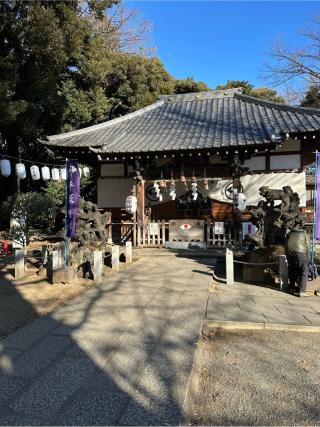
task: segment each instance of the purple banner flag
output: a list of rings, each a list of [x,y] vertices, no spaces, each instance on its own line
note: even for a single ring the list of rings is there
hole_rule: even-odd
[[[79,200],[80,194],[80,176],[77,161],[75,160],[67,160],[66,165],[67,180],[66,185],[67,189],[66,196],[66,237],[76,238],[76,227],[78,207]]]
[[[320,240],[320,167],[319,169],[320,161],[320,152],[317,153],[316,166],[317,164],[316,173],[316,195],[315,193],[316,201],[316,205],[315,218],[314,216],[315,222],[315,238],[316,240]]]

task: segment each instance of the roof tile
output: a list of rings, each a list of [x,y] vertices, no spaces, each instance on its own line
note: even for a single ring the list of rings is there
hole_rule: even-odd
[[[197,94],[191,94],[168,96],[162,96],[155,104],[122,117],[83,129],[59,135],[49,136],[44,143],[49,146],[76,147],[90,147],[101,148],[106,153],[140,152],[187,149],[191,150],[223,147],[273,143],[271,136],[277,134],[320,131],[320,110],[294,107],[275,103],[243,95],[238,88],[233,90],[204,92]]]

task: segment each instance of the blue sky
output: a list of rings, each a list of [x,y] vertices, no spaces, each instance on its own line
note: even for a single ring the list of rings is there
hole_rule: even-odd
[[[250,1],[246,2],[238,1],[145,1],[129,0],[125,3],[130,7],[137,7],[141,12],[142,16],[153,22],[153,39],[157,49],[157,54],[171,74],[180,78],[191,76],[198,80],[204,80],[213,89],[217,84],[225,82],[229,79],[248,80],[257,86],[266,85],[261,76],[261,68],[266,58],[264,52],[275,38],[281,38],[293,46],[300,46],[305,42],[298,31],[310,24],[310,20],[320,13],[320,2],[298,1]]]

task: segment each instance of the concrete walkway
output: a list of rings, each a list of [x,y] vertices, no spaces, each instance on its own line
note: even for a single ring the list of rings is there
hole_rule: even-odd
[[[280,291],[275,289],[259,286],[237,283],[231,287],[223,284],[213,283],[209,298],[206,315],[205,323],[232,329],[250,328],[250,325],[254,329],[270,329],[320,332],[320,298],[316,296],[311,296],[307,298],[300,298]]]
[[[104,283],[91,289],[62,307],[50,316],[37,320],[0,342],[0,425],[155,425],[178,424],[182,414],[191,373],[194,355],[205,312],[211,279],[210,270],[202,261],[169,256],[156,258],[145,258],[120,273],[108,278]]]

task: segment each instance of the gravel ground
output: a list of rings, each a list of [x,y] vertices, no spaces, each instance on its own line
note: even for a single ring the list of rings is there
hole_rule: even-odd
[[[229,331],[227,332],[217,332],[210,340],[203,338],[199,344],[196,361],[198,369],[199,385],[194,403],[192,425],[320,425],[320,408],[319,404],[320,392],[320,334],[314,333],[304,333],[261,331]]]

